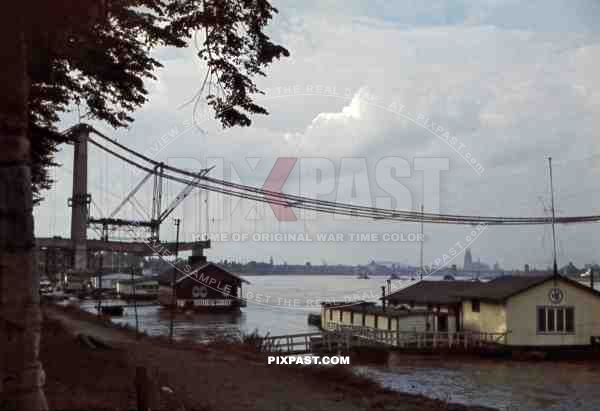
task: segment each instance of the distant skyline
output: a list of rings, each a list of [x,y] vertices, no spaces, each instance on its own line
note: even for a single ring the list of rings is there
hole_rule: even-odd
[[[326,200],[373,200],[399,189],[398,180],[406,189],[401,199],[416,211],[425,198],[438,198],[441,212],[477,215],[546,216],[550,205],[546,156],[553,156],[557,214],[562,215],[598,214],[600,158],[597,130],[600,117],[600,26],[600,4],[594,1],[536,0],[525,3],[509,0],[437,0],[433,8],[429,2],[367,2],[334,0],[297,2],[278,0],[274,4],[280,11],[270,28],[273,38],[287,47],[293,56],[272,66],[259,84],[267,93],[263,102],[271,115],[256,118],[251,128],[222,130],[211,120],[185,131],[193,115],[193,105],[184,105],[197,92],[204,70],[193,49],[159,51],[164,67],[149,86],[150,102],[134,115],[136,120],[129,130],[112,131],[106,124],[92,124],[140,152],[156,152],[155,159],[195,170],[207,164],[206,157],[222,158],[236,170],[226,168],[222,177],[261,187],[278,157],[325,158],[335,164],[334,190],[319,197]],[[241,259],[269,259],[301,264],[305,261],[356,264],[375,259],[419,265],[418,242],[345,242],[215,241],[208,257],[236,256]],[[208,199],[210,214],[193,219],[204,199],[190,199],[172,215],[182,218],[182,238],[188,240],[205,231],[215,232],[398,233],[417,233],[417,224],[394,225],[361,221],[337,221],[328,217],[292,223],[264,219],[269,207],[238,206],[242,222],[216,218],[214,195]],[[473,255],[492,266],[496,261],[504,268],[552,266],[550,226],[536,227],[487,227],[470,245]],[[93,214],[108,214],[140,179],[130,168],[90,149],[89,187],[96,204],[91,206]],[[71,147],[65,145],[57,160],[64,166],[51,171],[58,183],[35,212],[37,236],[69,235]],[[596,224],[558,227],[558,265],[599,263],[593,245],[599,232]],[[424,264],[450,254],[458,241],[464,247],[472,227],[425,224]],[[417,158],[447,158],[449,168],[440,172],[439,191],[428,192]],[[404,158],[409,166],[400,170],[386,170],[391,177],[382,185],[375,177],[378,162],[389,156]],[[368,184],[357,181],[353,168],[341,173],[343,158],[364,159]],[[434,122],[465,146],[460,151],[426,130]],[[299,193],[302,171],[296,165],[283,188],[286,193]],[[177,138],[158,152],[156,142],[173,131]],[[169,221],[163,227],[162,239],[173,240],[176,232]],[[65,128],[78,120],[75,108],[61,119]],[[464,157],[468,151],[484,169],[479,175]],[[401,105],[413,122],[387,109]],[[166,199],[173,198],[179,187],[168,183]],[[449,264],[463,264],[463,253],[457,253]],[[148,206],[151,193],[143,192],[138,199]],[[129,208],[127,216],[137,217]]]

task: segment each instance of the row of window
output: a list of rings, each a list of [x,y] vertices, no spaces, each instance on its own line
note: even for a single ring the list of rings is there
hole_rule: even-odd
[[[537,308],[537,329],[538,333],[575,333],[574,307],[552,306],[541,306]]]
[[[575,322],[574,307],[556,306],[541,306],[537,308],[537,333],[575,333]],[[447,317],[441,315],[438,321],[442,322],[438,326],[439,331],[447,331]],[[472,300],[472,311],[476,312],[480,311],[479,300]],[[329,319],[333,321],[333,310],[329,310]],[[354,314],[352,311],[350,322],[354,324]],[[342,322],[342,312],[340,309],[339,314],[339,321]],[[365,325],[365,317],[362,316],[363,326]],[[377,327],[377,316],[375,316],[375,327]],[[388,322],[388,327],[391,328],[391,322]]]
[[[437,331],[442,332],[448,332],[448,314],[438,314],[437,318],[438,320],[438,326]],[[374,315],[374,328],[378,328],[378,315]],[[392,331],[392,323],[391,319],[388,319],[387,324],[387,329]],[[350,311],[350,324],[354,324],[354,312]],[[339,310],[339,322],[341,323],[343,320],[343,311]],[[333,310],[329,310],[329,320],[333,322]],[[427,320],[426,326],[426,330],[429,331],[431,330],[431,324]],[[362,326],[365,326],[366,322],[366,317],[364,314],[362,317]],[[397,325],[399,321],[397,318]]]
[[[350,313],[350,324],[354,324],[354,313],[352,310]],[[343,320],[343,312],[344,311],[340,310],[338,311],[339,315],[339,322],[341,323]],[[333,310],[329,310],[329,320],[333,322]],[[378,326],[378,317],[379,316],[375,315],[375,328],[379,327]],[[366,316],[362,315],[362,326],[365,326]],[[388,321],[388,329],[392,330],[391,329],[391,321]]]

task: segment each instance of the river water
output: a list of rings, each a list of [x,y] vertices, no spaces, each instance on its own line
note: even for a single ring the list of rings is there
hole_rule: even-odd
[[[392,355],[388,363],[380,366],[356,367],[359,371],[389,388],[405,392],[411,392],[460,403],[485,405],[504,410],[591,410],[600,410],[600,363],[574,364],[542,362],[527,362],[430,358],[401,355]],[[175,314],[174,331],[176,338],[188,338],[203,341],[216,337],[234,337],[257,330],[262,335],[276,335],[317,331],[316,327],[309,325],[306,320],[309,313],[319,313],[319,301],[332,300],[377,299],[381,294],[381,287],[387,283],[385,277],[373,277],[369,279],[358,279],[353,276],[318,276],[267,275],[244,277],[251,283],[244,286],[244,294],[250,301],[240,314],[204,314],[189,312]],[[170,315],[168,311],[156,306],[137,307],[139,327],[151,335],[168,335]],[[119,323],[135,324],[134,309],[128,306],[123,317],[113,319]],[[93,311],[94,301],[83,301],[82,308]],[[406,283],[401,280],[393,280],[393,285],[399,287]]]

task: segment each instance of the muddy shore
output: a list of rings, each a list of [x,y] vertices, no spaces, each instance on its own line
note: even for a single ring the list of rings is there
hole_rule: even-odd
[[[399,411],[436,410],[474,411],[490,409],[451,404],[417,395],[399,393],[384,389],[372,381],[354,374],[348,366],[322,368],[314,366],[279,366],[267,365],[266,356],[252,351],[248,346],[221,341],[208,345],[199,345],[189,341],[181,341],[172,345],[164,338],[141,336],[137,337],[133,331],[116,326],[105,320],[77,309],[43,305],[44,318],[41,356],[47,376],[46,393],[50,407],[54,409],[131,409],[136,407],[135,367],[144,367],[150,378],[150,393],[148,397],[153,409],[172,409],[213,411],[328,410],[395,410]],[[81,340],[80,334],[89,335],[93,340]]]

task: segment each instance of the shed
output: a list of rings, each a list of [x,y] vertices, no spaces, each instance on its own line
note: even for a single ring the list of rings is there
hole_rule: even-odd
[[[159,302],[166,307],[174,304],[179,308],[188,309],[188,308],[211,311],[236,310],[245,305],[242,295],[242,285],[250,282],[214,263],[200,260],[195,262],[181,263],[161,273],[159,277]]]

